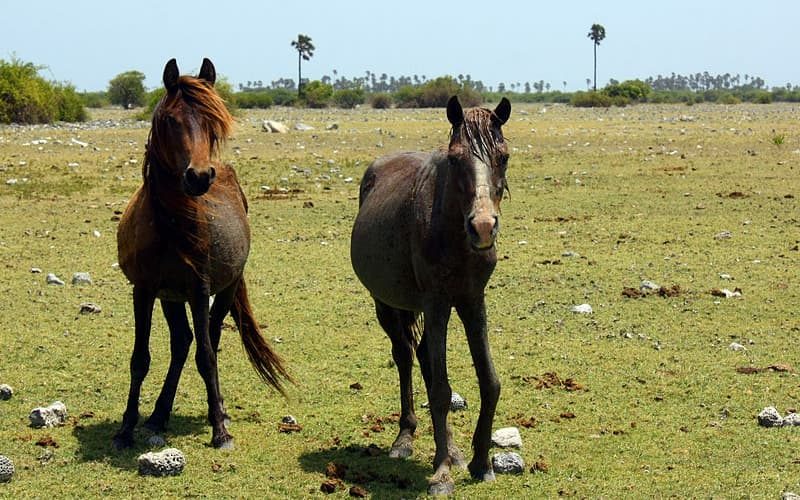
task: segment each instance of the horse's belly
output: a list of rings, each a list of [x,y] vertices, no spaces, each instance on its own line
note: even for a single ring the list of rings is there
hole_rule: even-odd
[[[356,275],[373,297],[395,308],[417,311],[422,310],[421,293],[414,274],[407,235],[403,235],[392,229],[391,225],[373,222],[366,222],[357,220],[353,231],[351,243],[351,262]]]

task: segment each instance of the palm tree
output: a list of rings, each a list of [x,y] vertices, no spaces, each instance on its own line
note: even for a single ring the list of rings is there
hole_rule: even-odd
[[[600,44],[600,42],[606,37],[605,28],[601,25],[596,23],[591,26],[591,30],[586,36],[593,40],[594,56],[594,80],[593,91],[597,89],[596,83],[597,79],[596,63],[597,59],[596,54],[596,49]]]
[[[298,96],[301,95],[302,82],[301,71],[301,64],[302,60],[309,60],[313,55],[315,48],[310,37],[299,33],[297,40],[293,40],[290,45],[298,51]]]

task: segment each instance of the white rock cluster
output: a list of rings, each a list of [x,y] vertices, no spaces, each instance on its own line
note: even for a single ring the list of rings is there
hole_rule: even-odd
[[[450,409],[451,411],[455,411],[464,410],[467,408],[467,402],[462,396],[455,392],[452,392],[451,396]]]
[[[175,448],[167,448],[160,452],[150,452],[142,454],[138,458],[138,470],[140,475],[156,476],[158,477],[179,475],[183,470],[186,464],[186,459],[182,452]]]
[[[92,280],[90,274],[87,272],[75,272],[72,277],[72,285],[92,285]]]
[[[766,427],[777,427],[800,426],[800,414],[796,413],[789,413],[783,418],[775,407],[765,407],[758,415],[757,417],[759,425]]]
[[[0,455],[0,483],[7,482],[11,480],[15,472],[15,468],[13,462],[7,457],[3,455]]]
[[[268,120],[264,120],[262,123],[262,128],[265,132],[274,133],[278,133],[283,134],[288,133],[289,130],[287,126],[282,123],[276,121]]]
[[[29,419],[32,427],[38,428],[47,427],[54,427],[62,424],[66,421],[67,415],[67,410],[65,404],[60,401],[56,401],[47,407],[38,407],[33,409],[29,415]]]
[[[6,384],[0,384],[0,400],[10,400],[13,395],[13,388],[10,386]]]

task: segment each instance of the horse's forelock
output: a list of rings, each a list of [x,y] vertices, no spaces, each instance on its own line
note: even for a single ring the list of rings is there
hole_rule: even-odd
[[[492,112],[484,108],[472,108],[464,111],[464,121],[451,131],[451,150],[453,146],[452,142],[457,141],[462,145],[461,150],[480,158],[490,158],[497,155],[503,142],[502,132],[493,128]]]

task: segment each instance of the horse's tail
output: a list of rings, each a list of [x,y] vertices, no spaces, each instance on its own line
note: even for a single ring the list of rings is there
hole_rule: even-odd
[[[231,309],[231,314],[239,330],[243,346],[252,365],[262,379],[285,396],[283,384],[284,380],[294,382],[284,366],[281,358],[272,348],[268,342],[264,339],[254,316],[248,296],[245,282],[243,276],[239,282]]]

